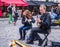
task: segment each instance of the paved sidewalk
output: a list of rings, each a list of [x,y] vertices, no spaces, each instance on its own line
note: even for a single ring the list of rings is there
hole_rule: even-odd
[[[11,47],[9,45],[11,40],[14,40],[12,39],[17,40],[19,39],[19,27],[23,26],[22,25],[21,21],[19,20],[18,19],[17,24],[15,27],[12,22],[12,24],[8,24],[8,21],[3,21],[5,22],[1,21],[0,22],[0,47]],[[53,29],[55,28],[51,29],[51,32],[49,36],[48,37],[49,40],[48,44],[50,45],[51,42],[50,41],[55,41],[60,42],[60,29],[59,28],[57,29]],[[38,45],[38,41],[34,41],[34,44],[29,46],[33,47],[41,47],[39,46]],[[20,41],[25,44],[27,44],[25,42],[27,41]],[[40,34],[43,39],[45,37],[41,34]],[[33,24],[34,27],[37,25]]]

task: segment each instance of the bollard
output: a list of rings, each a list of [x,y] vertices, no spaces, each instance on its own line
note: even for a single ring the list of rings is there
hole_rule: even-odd
[[[17,47],[15,41],[16,40],[11,40],[11,44],[10,47]]]

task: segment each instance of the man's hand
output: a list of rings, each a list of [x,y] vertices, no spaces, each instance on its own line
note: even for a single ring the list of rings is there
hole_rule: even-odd
[[[40,23],[41,21],[38,17],[37,19],[36,17],[37,25],[40,29],[41,25]]]

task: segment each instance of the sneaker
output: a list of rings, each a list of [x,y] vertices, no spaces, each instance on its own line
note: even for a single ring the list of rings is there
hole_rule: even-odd
[[[34,44],[33,41],[28,40],[26,43],[29,44]]]
[[[22,40],[22,38],[21,38],[17,40]]]
[[[39,42],[38,46],[42,46],[43,41],[41,40],[39,40]]]

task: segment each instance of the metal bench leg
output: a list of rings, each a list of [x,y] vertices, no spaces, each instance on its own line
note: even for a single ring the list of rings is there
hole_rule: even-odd
[[[45,44],[46,47],[48,44],[47,45],[48,39],[47,37]]]
[[[44,47],[48,45],[48,38],[46,38],[45,42]]]
[[[43,40],[42,44],[43,44],[45,40],[46,40],[46,41],[43,47],[45,47],[47,45],[48,37],[47,39],[48,35],[44,35],[45,37]]]

